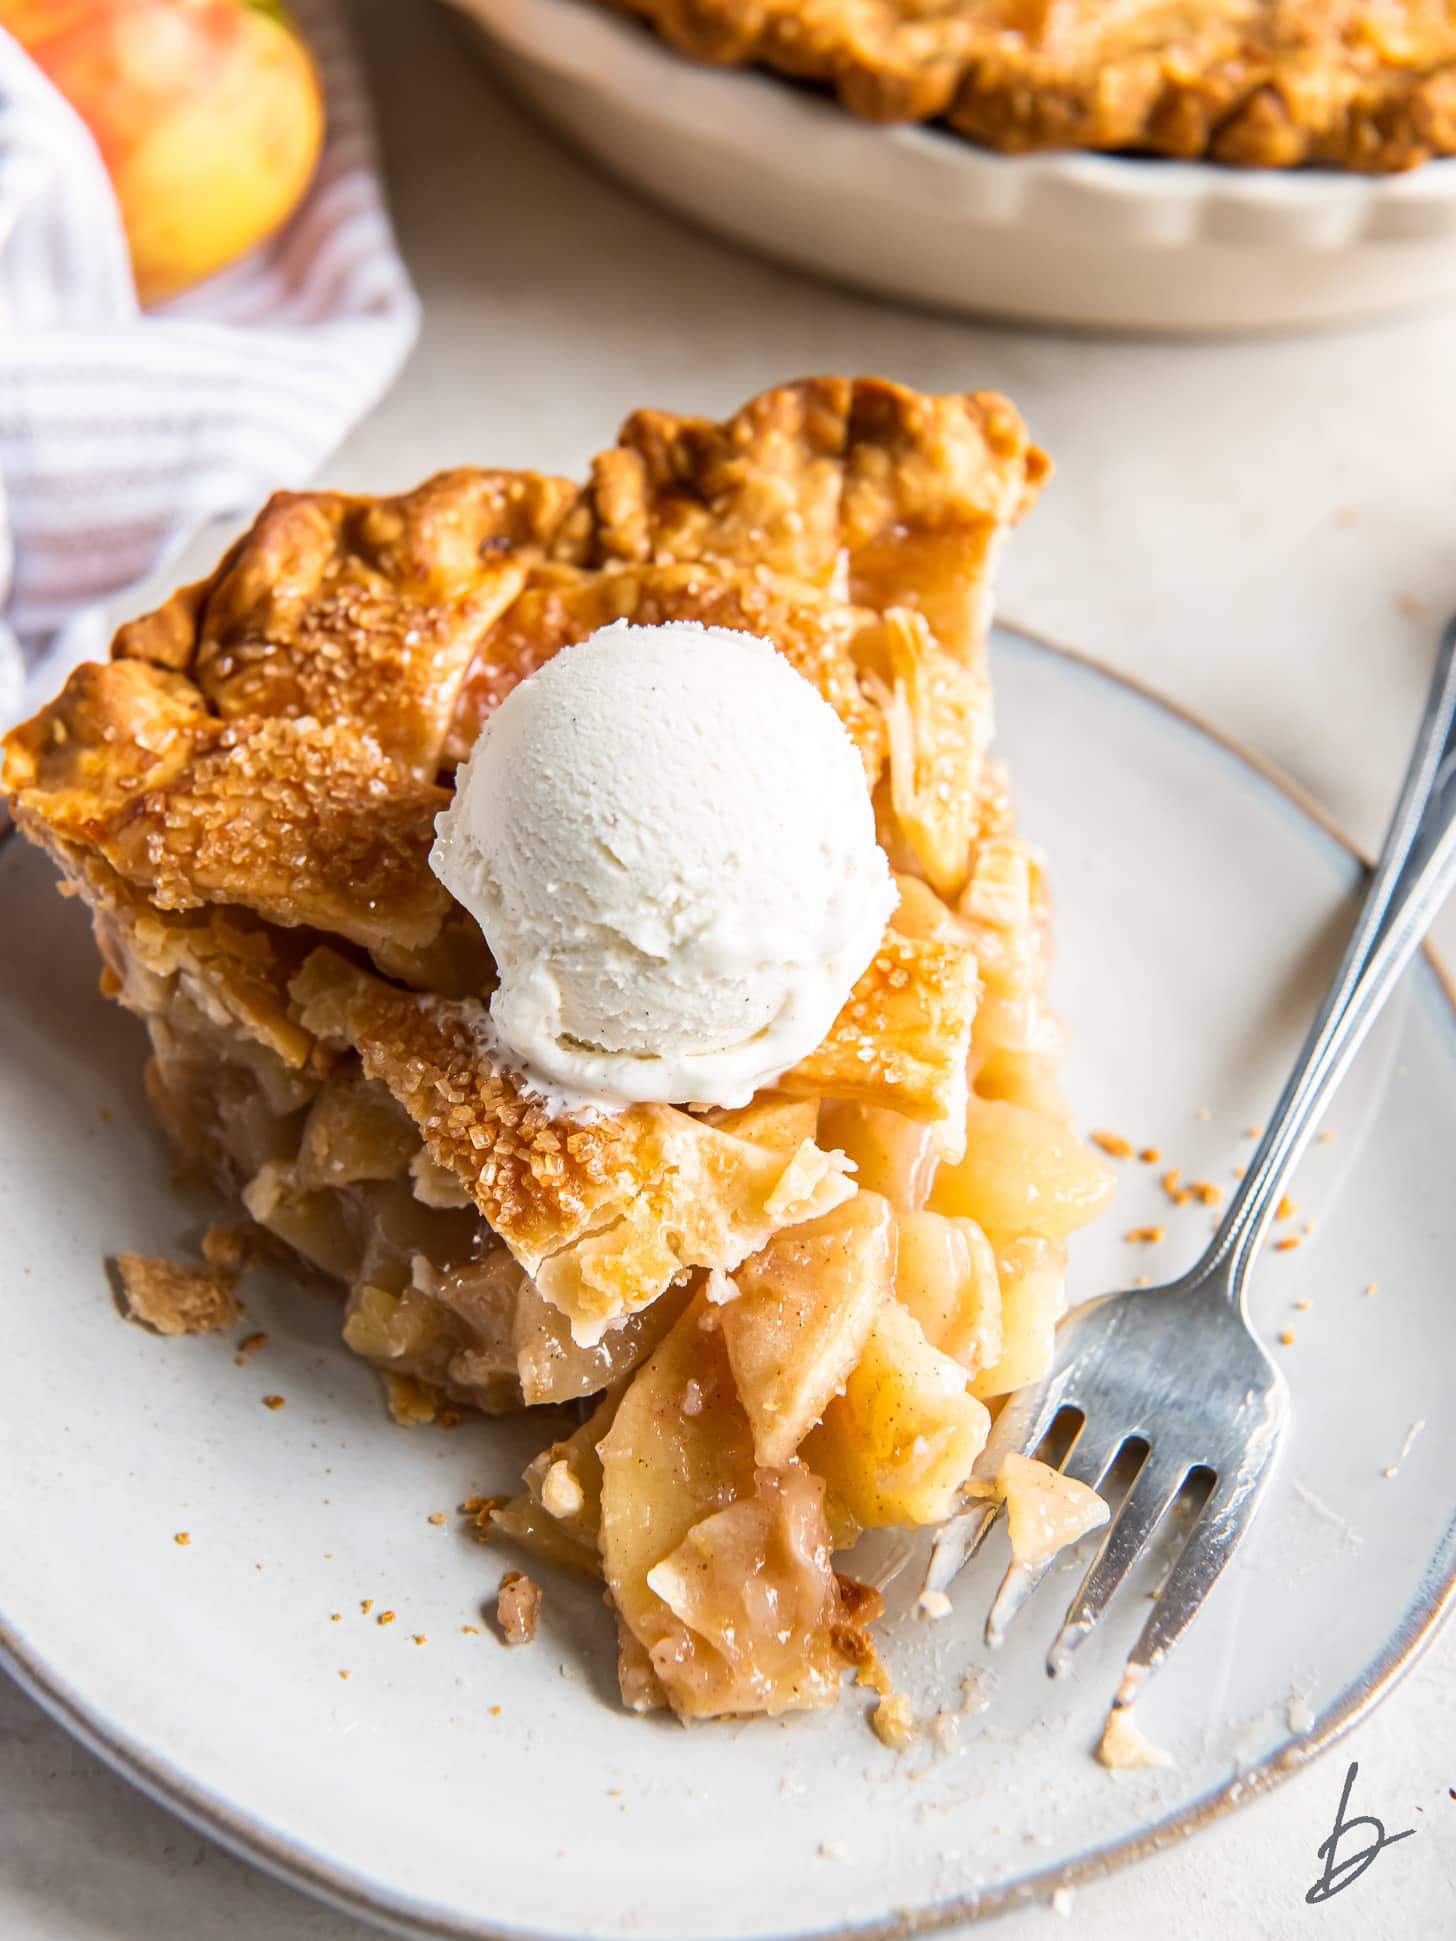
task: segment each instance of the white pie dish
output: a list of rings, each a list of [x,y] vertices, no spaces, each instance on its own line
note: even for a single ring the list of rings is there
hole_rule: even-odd
[[[238,1369],[231,1339],[161,1342],[121,1323],[107,1297],[101,1257],[122,1247],[173,1252],[209,1210],[177,1195],[140,1097],[140,1029],[95,996],[94,957],[77,909],[57,903],[46,862],[13,837],[0,855],[12,945],[0,967],[0,1223],[10,1239],[0,1302],[10,1375],[0,1423],[0,1652],[42,1702],[129,1777],[248,1857],[411,1935],[722,1938],[884,1934],[990,1911],[1111,1868],[1255,1795],[1358,1719],[1422,1646],[1456,1588],[1456,1420],[1449,1408],[1447,1273],[1456,1215],[1445,1181],[1456,1124],[1456,1013],[1429,959],[1413,972],[1402,1021],[1367,1054],[1293,1190],[1317,1225],[1305,1247],[1262,1264],[1253,1308],[1271,1334],[1296,1319],[1293,1435],[1260,1527],[1141,1709],[1178,1766],[1113,1780],[1087,1756],[1140,1612],[1112,1619],[1067,1685],[1047,1686],[1040,1659],[1077,1567],[1062,1564],[1002,1656],[990,1711],[964,1721],[960,1756],[894,1758],[870,1736],[858,1696],[833,1715],[689,1729],[620,1712],[596,1590],[549,1576],[542,1638],[529,1651],[504,1651],[478,1616],[508,1558],[425,1520],[475,1489],[505,1487],[540,1437],[500,1423],[403,1433],[386,1420],[372,1374],[337,1343],[338,1307],[284,1280],[248,1279],[246,1328],[268,1331],[269,1347]],[[1004,633],[993,649],[1002,733],[1029,833],[1047,846],[1058,903],[1061,1006],[1075,1034],[1069,1088],[1092,1121],[1156,1143],[1191,1176],[1228,1179],[1313,1003],[1356,864],[1337,839],[1279,786],[1193,725],[1107,674]],[[1115,1212],[1073,1255],[1080,1293],[1192,1260],[1209,1215],[1166,1206],[1152,1169],[1129,1163]],[[999,1560],[959,1586],[951,1618],[918,1626],[899,1608],[884,1637],[886,1657],[921,1711],[957,1701]],[[1142,1255],[1120,1236],[1154,1218],[1168,1225],[1167,1246]],[[1413,1421],[1426,1426],[1388,1478]],[[722,1866],[751,1843],[753,1867]]]
[[[482,33],[508,81],[565,137],[650,197],[760,253],[899,300],[1049,324],[1187,334],[1297,329],[1351,322],[1456,298],[1456,161],[1438,161],[1401,176],[1370,177],[1327,171],[1240,171],[1212,165],[1081,154],[1002,157],[930,128],[878,126],[855,120],[833,101],[764,73],[706,67],[679,56],[641,26],[588,0],[455,0]]]

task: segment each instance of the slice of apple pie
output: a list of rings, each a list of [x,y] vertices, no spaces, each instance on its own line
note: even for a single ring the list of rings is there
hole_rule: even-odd
[[[1056,1081],[1063,1034],[1047,1003],[1048,901],[1038,857],[1016,833],[1004,773],[987,755],[992,715],[983,652],[996,551],[1047,472],[1013,407],[994,395],[924,397],[884,382],[820,379],[769,390],[725,423],[638,412],[581,486],[533,474],[458,469],[397,498],[280,494],[205,580],[119,632],[108,664],[87,666],[6,744],[5,782],[19,827],[48,849],[93,913],[106,990],[147,1022],[150,1098],[176,1149],[299,1258],[346,1287],[345,1341],[384,1373],[398,1419],[557,1405],[521,1496],[486,1509],[491,1532],[603,1579],[619,1626],[623,1697],[695,1717],[830,1703],[848,1663],[864,1664],[866,1599],[831,1563],[865,1528],[936,1523],[956,1510],[998,1398],[1042,1371],[1061,1304],[1066,1238],[1107,1199],[1108,1174],[1077,1138]],[[672,622],[757,636],[810,688],[848,750],[890,916],[822,1040],[742,1098],[579,1109],[535,1085],[506,1054],[496,1020],[506,965],[430,863],[436,825],[488,724],[557,655],[622,622],[684,640]]]

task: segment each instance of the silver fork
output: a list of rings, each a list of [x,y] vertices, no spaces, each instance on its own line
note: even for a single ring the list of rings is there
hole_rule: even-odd
[[[1283,1186],[1326,1104],[1456,878],[1456,618],[1444,634],[1429,697],[1392,821],[1346,953],[1249,1168],[1207,1250],[1190,1272],[1168,1285],[1107,1295],[1078,1306],[1062,1321],[1049,1376],[1006,1401],[975,1471],[990,1483],[1008,1453],[1037,1454],[1054,1426],[1081,1419],[1061,1464],[1064,1473],[1096,1489],[1120,1461],[1120,1476],[1144,1453],[1050,1648],[1047,1671],[1055,1677],[1066,1669],[1193,1475],[1210,1485],[1129,1659],[1118,1703],[1126,1703],[1182,1635],[1247,1531],[1269,1483],[1289,1407],[1286,1381],[1250,1328],[1246,1301],[1249,1273]],[[990,1496],[943,1527],[933,1549],[924,1589],[942,1593],[984,1542],[1002,1506]],[[1051,1563],[1008,1569],[987,1619],[986,1642],[995,1647]]]

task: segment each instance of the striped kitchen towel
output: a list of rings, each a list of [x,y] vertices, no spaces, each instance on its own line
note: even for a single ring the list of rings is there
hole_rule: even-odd
[[[271,243],[189,293],[145,314],[138,307],[115,199],[90,133],[13,40],[0,34],[0,730],[53,693],[73,664],[104,651],[108,605],[164,562],[200,524],[217,515],[251,512],[273,488],[302,485],[390,384],[416,336],[418,303],[394,240],[379,181],[364,83],[348,38],[341,0],[292,0],[295,16],[315,55],[327,96],[328,130],[319,173],[300,211]]]

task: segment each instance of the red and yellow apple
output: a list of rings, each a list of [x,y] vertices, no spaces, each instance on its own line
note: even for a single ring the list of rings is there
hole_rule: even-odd
[[[0,0],[0,25],[14,35],[85,121],[95,138],[117,193],[142,302],[162,301],[218,270],[272,234],[297,207],[315,170],[323,134],[323,103],[314,67],[280,0]]]

